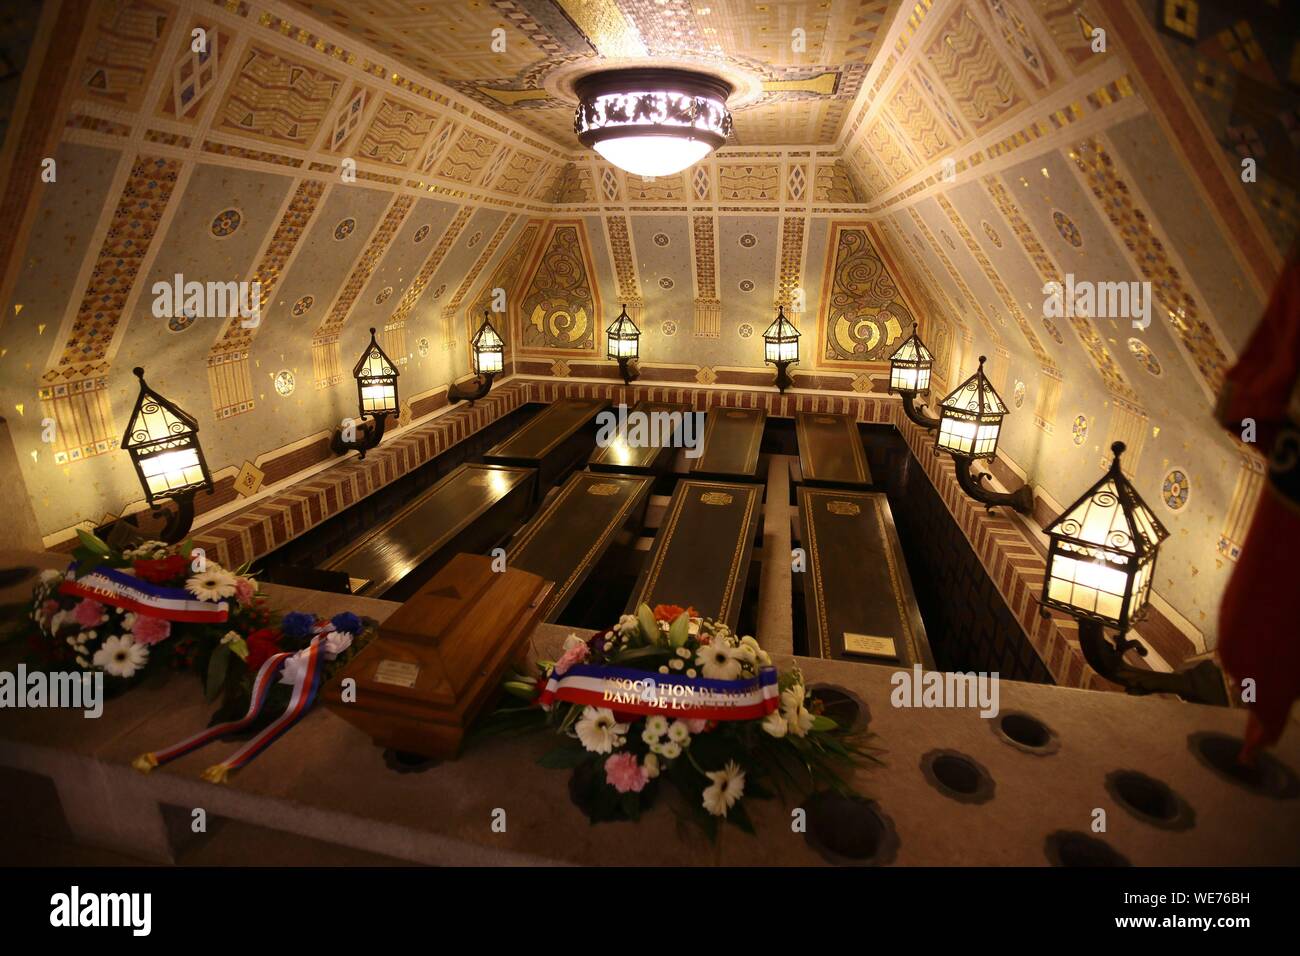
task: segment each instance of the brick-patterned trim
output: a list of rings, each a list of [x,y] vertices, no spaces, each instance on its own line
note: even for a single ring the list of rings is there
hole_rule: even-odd
[[[389,440],[367,454],[364,460],[351,456],[322,471],[201,528],[193,537],[194,546],[204,548],[210,558],[225,566],[235,567],[263,556],[422,465],[444,451],[530,401],[530,389],[526,383],[511,383],[499,387],[472,406],[463,406],[439,416],[428,423]]]

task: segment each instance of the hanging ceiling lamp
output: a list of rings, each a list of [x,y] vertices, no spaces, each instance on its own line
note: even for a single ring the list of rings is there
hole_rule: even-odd
[[[733,90],[731,84],[717,77],[685,70],[665,68],[630,68],[598,72],[581,78],[573,86],[579,99],[573,126],[580,142],[620,168],[638,175],[650,177],[670,175],[691,166],[725,143],[733,122],[725,102]]]

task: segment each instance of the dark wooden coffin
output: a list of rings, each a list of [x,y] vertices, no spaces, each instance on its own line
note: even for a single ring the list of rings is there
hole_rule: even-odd
[[[663,603],[694,607],[701,616],[719,619],[734,628],[738,620],[755,539],[762,512],[763,487],[755,484],[712,482],[691,479],[678,481],[646,564],[627,607],[630,614],[641,602],[653,606]]]
[[[506,465],[537,468],[539,475],[537,490],[539,495],[587,457],[594,446],[594,430],[588,427],[596,415],[611,404],[606,400],[564,398],[549,405],[507,438],[484,453],[484,462]]]
[[[809,653],[814,656],[910,666],[916,662],[933,669],[934,663],[885,494],[801,486],[798,490],[799,518],[807,566],[802,576],[809,637]]]
[[[629,411],[649,414],[662,413],[677,416],[676,431],[672,432],[665,428],[649,432],[639,440],[636,432],[629,428],[627,437],[632,441],[619,439],[595,450],[588,463],[589,469],[599,471],[643,473],[662,473],[670,468],[684,437],[683,429],[694,429],[694,422],[686,422],[686,417],[693,414],[690,404],[642,400]],[[619,412],[616,405],[610,411]],[[700,436],[691,435],[698,441]],[[676,446],[672,443],[676,435]]]
[[[329,708],[367,733],[379,746],[426,757],[447,758],[457,755],[467,728],[496,696],[506,668],[525,659],[528,641],[539,620],[551,586],[539,577],[514,568],[494,573],[490,557],[460,553],[380,625],[378,636],[340,672],[320,694]],[[343,680],[355,680],[355,699],[349,701],[343,692]]]
[[[695,477],[715,477],[736,480],[755,480],[766,418],[766,411],[762,409],[715,407],[708,410],[704,436],[703,454],[692,461],[690,469]]]
[[[531,507],[536,474],[535,470],[473,463],[461,466],[352,545],[331,557],[323,566],[327,570],[345,571],[356,583],[355,593],[401,601],[410,596],[457,552],[483,553],[502,542],[524,521]]]
[[[796,429],[800,465],[803,481],[812,484],[847,486],[864,486],[873,484],[856,421],[848,415],[824,413],[800,412],[796,414]]]
[[[565,484],[517,535],[508,548],[507,562],[510,567],[534,573],[556,583],[543,618],[550,623],[557,619],[625,526],[642,523],[653,480],[651,476],[627,476],[580,472],[571,476]]]

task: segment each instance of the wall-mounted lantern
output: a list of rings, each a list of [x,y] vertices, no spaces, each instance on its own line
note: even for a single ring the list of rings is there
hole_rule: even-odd
[[[900,393],[905,413],[909,419],[919,426],[928,430],[937,429],[940,421],[916,406],[916,395],[929,392],[933,355],[920,338],[914,322],[912,334],[904,340],[891,356],[890,390]]]
[[[617,360],[621,376],[626,386],[640,376],[639,368],[636,363],[639,357],[639,340],[641,333],[635,323],[628,315],[625,303],[620,314],[606,331],[607,339],[607,358]]]
[[[483,320],[471,341],[471,347],[476,377],[472,385],[452,385],[448,391],[448,401],[453,404],[460,401],[468,401],[471,405],[488,394],[495,376],[504,370],[504,343],[490,321],[490,313],[485,309]]]
[[[783,306],[779,306],[778,316],[765,331],[763,335],[765,346],[765,361],[777,367],[776,385],[781,393],[794,384],[787,368],[799,360],[799,332],[784,314]]]
[[[355,449],[363,459],[367,451],[379,445],[384,434],[387,417],[400,415],[397,378],[399,371],[377,342],[375,328],[371,326],[369,343],[353,369],[358,391],[358,420],[341,425],[336,429],[331,442],[331,450],[337,455]]]
[[[1159,546],[1169,534],[1123,473],[1119,459],[1126,446],[1116,441],[1111,447],[1114,458],[1106,473],[1044,530],[1050,542],[1041,600],[1044,617],[1052,607],[1078,619],[1081,650],[1093,670],[1137,694],[1156,692],[1175,693],[1190,701],[1226,705],[1228,699],[1220,670],[1208,660],[1180,673],[1159,672],[1128,665],[1122,657],[1131,648],[1144,657],[1148,650],[1138,641],[1124,638],[1132,623],[1141,619],[1148,605]],[[1104,634],[1107,626],[1119,631],[1114,644]]]

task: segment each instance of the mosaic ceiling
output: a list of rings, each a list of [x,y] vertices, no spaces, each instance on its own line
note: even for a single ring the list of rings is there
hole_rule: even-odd
[[[296,7],[388,55],[408,69],[420,71],[567,147],[571,140],[574,100],[556,87],[559,78],[630,60],[674,61],[733,72],[747,84],[743,104],[735,113],[735,143],[742,145],[834,143],[870,65],[887,17],[898,4],[889,0],[800,0],[796,2],[753,2],[749,0],[376,0],[372,2],[293,0]]]
[[[373,327],[402,372],[403,424],[427,414],[469,366],[467,340],[500,288],[507,308],[497,318],[518,372],[549,377],[608,377],[602,331],[625,303],[641,328],[645,379],[689,385],[766,385],[760,336],[780,304],[802,329],[801,385],[850,396],[883,392],[887,357],[915,321],[937,357],[935,387],[952,387],[987,354],[989,375],[1010,409],[1001,446],[1007,467],[1030,478],[1046,503],[1068,504],[1117,438],[1131,446],[1125,463],[1173,533],[1161,556],[1160,608],[1196,648],[1213,642],[1213,613],[1263,478],[1258,454],[1214,427],[1208,412],[1223,374],[1253,326],[1297,226],[1296,34],[1274,4],[1138,0],[918,0],[904,4],[647,0],[292,3],[239,0],[94,0],[80,40],[35,56],[65,78],[64,94],[4,118],[25,144],[51,143],[58,178],[18,197],[28,210],[0,239],[13,250],[0,293],[0,394],[43,532],[56,544],[78,525],[139,501],[134,475],[116,446],[137,385],[129,369],[145,360],[152,384],[200,419],[206,456],[232,497],[245,498],[325,460],[324,437],[356,399],[348,372]],[[624,174],[573,143],[564,85],[576,70],[645,57],[707,63],[747,84],[731,143],[686,173],[650,180]],[[153,288],[176,277],[259,283],[260,324],[187,312],[156,318]],[[1043,286],[1064,280],[1150,284],[1149,323],[1139,329],[1127,314],[1048,314]],[[1241,160],[1255,160],[1255,179],[1242,181]],[[805,50],[791,49],[793,30],[806,30]]]

